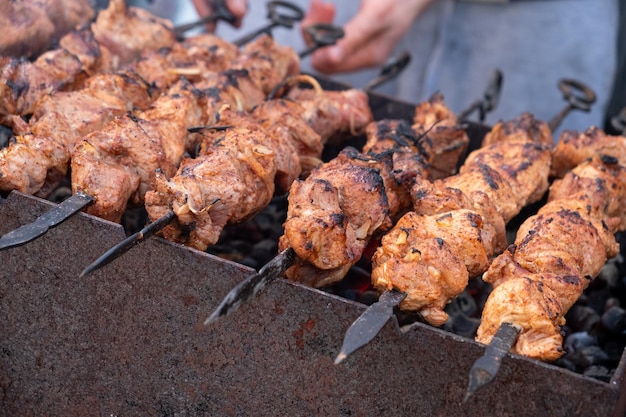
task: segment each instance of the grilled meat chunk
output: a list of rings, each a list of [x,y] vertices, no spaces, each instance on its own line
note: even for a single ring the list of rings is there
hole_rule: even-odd
[[[72,189],[74,193],[82,192],[95,198],[95,202],[86,210],[91,214],[106,219],[119,222],[129,200],[134,205],[143,204],[145,194],[151,186],[157,170],[161,171],[166,175],[174,175],[182,158],[189,134],[187,129],[200,124],[202,113],[197,96],[198,90],[191,89],[187,82],[182,80],[171,88],[167,95],[160,96],[148,110],[128,114],[118,117],[110,122],[101,130],[90,133],[72,150]]]
[[[168,179],[163,173],[158,173],[153,189],[146,194],[146,208],[151,218],[156,219],[173,210],[176,214],[176,220],[162,231],[163,236],[169,240],[183,243],[203,251],[210,245],[216,243],[223,228],[229,223],[239,222],[251,216],[268,204],[274,193],[274,177],[276,173],[275,154],[273,150],[274,140],[260,130],[252,131],[242,128],[233,128],[226,131],[222,137],[195,159],[185,158],[175,176]]]
[[[608,158],[612,158],[618,161],[622,165],[626,166],[626,137],[608,135],[603,131],[596,127],[591,127],[584,132],[569,130],[562,132],[561,136],[554,150],[551,172],[551,176],[557,178],[561,178],[569,171],[587,159],[593,157]]]
[[[54,95],[42,97],[29,123],[15,126],[16,140],[7,147],[0,150],[0,190],[18,190],[25,193],[45,196],[56,187],[67,171],[71,150],[76,143],[85,135],[94,130],[98,130],[115,117],[122,115],[135,107],[146,108],[152,101],[151,91],[148,85],[134,73],[121,73],[109,75],[98,75],[91,78],[81,92],[59,92]]]

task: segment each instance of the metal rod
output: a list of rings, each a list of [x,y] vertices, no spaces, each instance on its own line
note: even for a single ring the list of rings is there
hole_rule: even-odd
[[[95,198],[83,193],[78,193],[73,195],[58,205],[39,217],[34,222],[23,225],[12,231],[4,235],[0,239],[0,250],[6,249],[24,244],[44,234],[51,228],[55,227],[93,202]]]
[[[406,298],[407,294],[396,290],[392,290],[383,292],[378,301],[369,306],[361,316],[354,321],[345,334],[342,347],[334,362],[338,364],[345,360],[349,355],[368,344],[377,335],[393,314],[393,309],[397,306]]]
[[[468,400],[471,395],[495,379],[503,359],[515,343],[521,329],[517,326],[509,323],[502,323],[491,341],[487,347],[483,356],[478,359],[473,365],[470,371],[469,383],[465,397],[464,402]]]
[[[174,211],[170,211],[160,218],[146,226],[139,231],[129,236],[111,248],[83,270],[80,275],[81,278],[113,261],[129,251],[133,247],[161,230],[171,222],[176,216]]]
[[[291,248],[287,248],[260,269],[258,273],[251,275],[231,290],[222,301],[210,316],[205,320],[204,324],[207,325],[235,311],[247,301],[255,296],[260,291],[271,281],[283,275],[288,268],[292,265],[295,258],[295,251]]]

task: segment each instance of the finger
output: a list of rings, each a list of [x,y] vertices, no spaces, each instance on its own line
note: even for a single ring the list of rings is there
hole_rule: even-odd
[[[236,18],[234,25],[236,27],[240,27],[243,18],[247,12],[247,0],[227,0],[227,7]]]
[[[202,18],[213,14],[212,0],[191,0],[197,12],[199,17]],[[213,33],[215,30],[216,24],[212,22],[205,25],[206,32]]]
[[[380,45],[375,40],[387,29],[385,25],[379,26],[372,22],[378,22],[367,10],[363,10],[344,26],[345,36],[337,42],[337,45],[321,49],[315,52],[312,57],[312,64],[314,68],[321,72],[328,73],[345,72],[364,67],[376,65],[381,59],[384,61],[384,52],[390,52],[378,50]]]

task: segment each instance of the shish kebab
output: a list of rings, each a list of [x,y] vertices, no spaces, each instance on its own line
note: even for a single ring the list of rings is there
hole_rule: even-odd
[[[307,176],[310,170],[321,163],[322,151],[326,142],[358,134],[373,119],[365,91],[351,89],[344,91],[323,91],[316,80],[308,75],[292,76],[277,87],[269,96],[269,100],[256,107],[251,113],[235,112],[227,108],[219,113],[219,119],[213,127],[219,130],[235,126],[266,133],[284,143],[275,145],[276,171],[274,181],[280,193],[286,192],[295,178]],[[154,204],[146,204],[152,223],[115,245],[84,269],[81,275],[87,274],[109,263],[125,253],[134,246],[163,229],[162,235],[168,239],[203,250],[216,243],[225,225],[238,223],[253,215],[267,205],[265,201],[250,201],[247,194],[236,191],[229,193],[228,198],[220,199],[228,182],[243,183],[249,177],[241,172],[233,177],[216,171],[210,166],[211,161],[232,160],[234,156],[237,164],[241,164],[240,158],[209,133],[201,149],[206,150],[197,160],[186,160],[176,176],[168,182],[164,176],[158,176],[156,181],[161,180],[161,193],[154,195]],[[411,57],[405,52],[397,58],[389,61],[382,69],[378,77],[368,84],[371,89],[393,78],[406,67]],[[341,36],[343,31],[334,26],[321,24],[306,29],[318,45],[328,45]],[[187,202],[189,192],[207,208],[217,203],[217,207],[196,213]],[[286,99],[274,98],[285,88],[299,83],[309,83],[314,87],[310,89],[293,88]],[[190,177],[194,171],[201,175],[202,187],[194,184]],[[196,191],[201,188],[215,190],[202,196]],[[206,200],[210,195],[214,196],[211,203]],[[182,216],[190,210],[194,215]],[[315,46],[311,46],[304,53],[312,51]],[[202,127],[193,130],[209,130]],[[241,206],[236,208],[238,200]],[[218,150],[212,148],[217,144]]]
[[[197,158],[185,158],[174,176],[157,173],[153,188],[146,195],[145,207],[152,222],[142,230],[109,250],[83,271],[84,275],[112,261],[140,241],[160,230],[164,238],[202,250],[217,242],[224,227],[247,219],[265,207],[273,196],[276,188],[282,193],[286,192],[293,181],[319,164],[324,144],[334,135],[359,132],[372,120],[367,95],[360,90],[324,91],[317,85],[315,96],[296,101],[275,98],[263,102],[250,113],[239,112],[226,108],[219,112],[219,122],[212,127],[226,126],[226,130],[207,134]],[[316,131],[314,127],[321,124],[333,127],[332,131]]]
[[[238,59],[241,64],[245,62],[251,64],[250,70],[230,70],[222,72],[219,76],[214,74],[204,87],[207,87],[206,93],[207,102],[217,106],[218,101],[225,99],[219,95],[224,93],[229,97],[227,102],[232,104],[234,108],[240,108],[245,104],[250,108],[264,99],[266,92],[270,90],[288,74],[299,73],[299,58],[291,49],[280,47],[274,43],[269,36],[265,35],[259,37],[253,42],[244,48]],[[8,247],[23,243],[43,233],[50,227],[49,216],[44,215],[42,220],[36,221],[31,225],[25,225],[13,232],[6,234],[0,241],[1,247]],[[53,216],[53,225],[57,224],[65,218],[79,210],[93,200],[82,194],[76,194],[56,208],[62,213]],[[119,215],[109,212],[102,215],[109,219],[114,219]],[[254,87],[254,80],[263,84],[258,87]],[[214,117],[214,111],[209,111],[208,117]],[[280,58],[281,63],[274,62]],[[264,52],[254,48],[261,49],[265,48]],[[248,60],[241,59],[244,55]],[[127,117],[127,122],[133,121]],[[118,147],[118,151],[124,148]],[[283,74],[279,74],[282,70]]]
[[[443,177],[455,171],[459,159],[465,152],[469,142],[464,131],[457,126],[458,119],[445,105],[441,96],[436,94],[429,100],[415,107],[413,118],[413,128],[406,121],[394,120],[382,120],[365,129],[369,139],[363,151],[380,157],[387,154],[377,165],[385,161],[384,165],[388,167],[397,164],[398,172],[386,176],[389,188],[387,202],[398,216],[404,212],[398,208],[401,201],[405,209],[409,207],[408,188],[417,170],[429,170],[433,178]],[[287,269],[298,270],[298,265],[294,269],[295,253],[291,247],[282,252],[255,274],[249,277],[229,292],[205,323],[209,323],[233,312],[241,305],[254,296],[272,280],[284,274]],[[496,106],[502,84],[502,73],[497,69],[490,79],[483,98],[475,102],[463,114],[468,115],[478,109],[483,116]],[[311,282],[330,282],[327,277],[334,275],[336,279],[341,279],[341,273],[349,268],[339,268],[333,271],[318,272],[312,264],[307,266],[305,262],[300,262],[303,274],[308,275]],[[396,74],[404,68],[410,59],[409,55],[393,61],[387,66],[389,74]],[[377,85],[389,75],[383,71],[379,77],[367,85]],[[394,178],[398,183],[394,185],[388,178]],[[424,155],[427,159],[423,161],[420,155]],[[429,166],[425,169],[425,161]]]
[[[436,326],[443,324],[448,318],[443,310],[446,304],[464,290],[469,278],[486,271],[492,258],[507,247],[504,225],[516,215],[524,205],[539,200],[546,190],[550,160],[549,156],[553,140],[550,132],[556,129],[571,110],[588,111],[595,98],[595,93],[587,86],[575,80],[563,79],[558,86],[568,103],[549,123],[537,121],[529,114],[523,114],[514,120],[494,126],[483,142],[483,147],[469,155],[459,175],[432,184],[426,181],[417,184],[412,191],[415,211],[407,214],[384,239],[373,258],[372,283],[382,294],[348,330],[336,362],[341,362],[351,353],[367,344],[378,333],[371,328],[380,329],[393,314],[393,308],[399,305],[412,311],[417,310],[427,322]],[[508,138],[517,144],[510,146],[503,143]],[[524,145],[524,136],[528,142]]]
[[[369,239],[392,226],[394,220],[410,207],[408,188],[416,176],[431,174],[444,176],[456,170],[458,159],[464,152],[469,141],[464,131],[456,122],[456,116],[444,105],[441,95],[437,95],[416,107],[413,127],[408,121],[385,120],[369,124],[366,132],[368,140],[362,153],[351,147],[345,149],[334,159],[316,168],[305,180],[293,182],[288,198],[288,216],[283,226],[285,231],[279,242],[282,252],[256,274],[243,281],[230,292],[204,323],[209,323],[235,310],[273,279],[286,272],[289,277],[311,285],[324,285],[342,279],[350,267],[358,261]],[[430,172],[429,161],[447,161],[447,165],[440,165],[438,173]]]
[[[75,143],[90,131],[99,130],[106,122],[134,108],[145,109],[152,100],[183,75],[194,83],[221,70],[245,68],[256,65],[248,71],[254,82],[268,84],[263,86],[266,92],[280,80],[261,67],[269,65],[264,57],[273,54],[274,44],[268,41],[256,42],[240,51],[238,47],[213,35],[203,34],[158,50],[146,49],[137,60],[126,66],[122,72],[98,74],[87,79],[83,89],[46,95],[38,101],[33,115],[27,124],[21,117],[12,117],[13,128],[17,138],[9,147],[0,151],[0,188],[4,191],[14,190],[45,197],[65,174],[69,163],[69,154]],[[244,74],[236,75],[244,84]]]
[[[8,56],[0,58],[0,116],[29,115],[40,98],[50,93],[60,90],[67,91],[82,88],[85,77],[104,72],[114,72],[137,57],[142,51],[149,50],[155,51],[173,46],[180,37],[180,28],[173,28],[170,21],[156,17],[144,9],[133,7],[127,7],[124,0],[111,0],[106,10],[99,11],[96,20],[88,26],[77,29],[62,37],[57,49],[45,52],[33,62],[18,58]],[[301,20],[305,13],[296,6],[285,2],[274,2],[268,3],[268,15],[274,25],[291,27],[295,21]],[[225,8],[221,8],[217,18],[229,21],[229,17]],[[245,42],[235,42],[234,47],[242,46]],[[253,38],[246,36],[249,41]]]
[[[626,137],[607,135],[595,126],[584,132],[564,131],[553,153],[552,174],[555,179],[550,188],[547,203],[534,215],[525,220],[518,230],[514,243],[494,261],[482,278],[494,287],[485,304],[475,340],[489,345],[485,355],[477,360],[471,370],[467,397],[494,379],[502,359],[508,351],[543,361],[554,361],[563,354],[561,326],[565,325],[565,315],[591,281],[597,276],[607,260],[619,254],[619,247],[614,233],[626,230]]]

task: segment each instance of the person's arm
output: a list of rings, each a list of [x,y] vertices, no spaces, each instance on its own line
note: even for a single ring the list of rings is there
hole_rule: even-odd
[[[238,28],[241,24],[242,19],[245,15],[247,11],[247,0],[223,0],[228,9],[237,19],[234,26]],[[191,0],[200,18],[213,14],[214,4],[218,1],[214,0]],[[207,25],[207,30],[211,32],[215,31],[215,23]]]
[[[380,66],[388,59],[397,43],[407,31],[415,19],[425,11],[434,0],[362,0],[359,11],[344,27],[345,35],[335,46],[321,49],[315,52],[311,58],[312,65],[316,70],[327,74],[353,71],[365,68]],[[335,13],[335,5],[327,4],[320,0],[312,0],[308,11],[301,25],[303,28],[316,23],[332,23]]]

